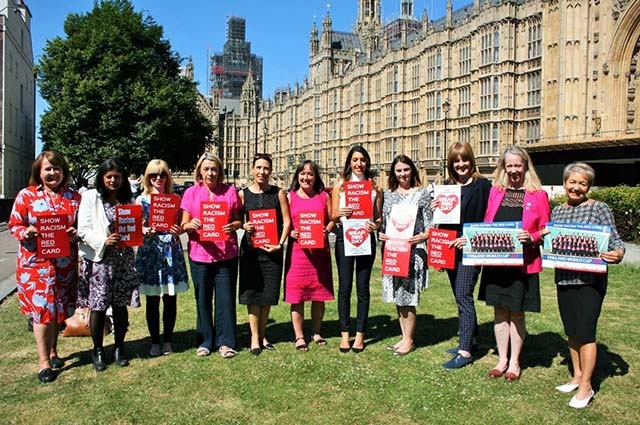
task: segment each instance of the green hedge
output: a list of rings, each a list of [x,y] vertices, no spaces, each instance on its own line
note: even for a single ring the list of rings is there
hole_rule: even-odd
[[[634,243],[640,243],[640,186],[631,187],[627,186],[617,186],[615,187],[603,188],[591,191],[588,197],[607,203],[614,215],[617,229],[624,241]],[[566,196],[560,196],[551,200],[551,204],[552,208],[566,201]]]

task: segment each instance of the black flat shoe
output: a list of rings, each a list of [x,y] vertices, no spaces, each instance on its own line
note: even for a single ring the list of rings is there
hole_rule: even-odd
[[[123,348],[119,347],[114,350],[113,359],[114,357],[114,363],[122,367],[126,367],[129,366],[129,362],[126,356],[125,356]]]
[[[65,363],[57,356],[52,356],[54,357],[50,357],[50,363],[51,369],[56,370],[61,369],[64,367]]]
[[[56,372],[50,368],[45,368],[38,372],[38,378],[41,383],[50,383],[56,380],[57,376]]]
[[[347,348],[341,347],[339,347],[339,351],[342,353],[348,353],[351,349],[351,347],[345,347]]]
[[[360,348],[352,347],[351,350],[355,353],[360,353],[364,351],[365,347],[364,346]]]
[[[106,368],[105,353],[104,348],[100,347],[102,348],[94,348],[92,356],[93,365],[95,370],[98,372],[104,371]]]
[[[260,354],[261,354],[262,351],[261,348],[251,348],[250,350],[251,354],[256,356]]]

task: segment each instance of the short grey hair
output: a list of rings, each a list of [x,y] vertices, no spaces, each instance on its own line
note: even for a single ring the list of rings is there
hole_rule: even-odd
[[[581,162],[576,162],[568,164],[564,169],[563,172],[563,182],[565,184],[571,173],[579,173],[585,176],[587,180],[589,187],[593,186],[594,181],[595,177],[595,172],[593,168],[589,165],[585,163]]]

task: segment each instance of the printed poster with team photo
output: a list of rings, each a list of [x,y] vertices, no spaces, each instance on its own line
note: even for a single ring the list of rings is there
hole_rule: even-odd
[[[439,207],[433,211],[433,224],[460,224],[461,208],[460,202],[461,198],[461,185],[436,185],[434,188],[434,200],[439,201]]]
[[[354,256],[371,255],[371,235],[366,227],[367,219],[348,219],[342,221],[342,225],[344,234],[344,248],[345,256]]]
[[[518,241],[517,236],[522,227],[522,222],[519,221],[515,222],[473,223],[465,223],[463,227],[463,235],[467,239],[467,243],[463,248],[463,265],[519,266],[523,265],[523,259],[522,244]]]
[[[600,253],[607,251],[611,229],[605,225],[548,222],[546,227],[550,233],[545,236],[542,254],[542,267],[599,273],[607,273],[607,263],[599,257]]]

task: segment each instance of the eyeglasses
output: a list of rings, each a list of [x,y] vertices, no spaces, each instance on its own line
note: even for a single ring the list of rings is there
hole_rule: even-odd
[[[151,180],[155,180],[159,178],[162,179],[166,179],[168,176],[167,172],[164,171],[160,173],[150,173],[149,175],[149,179]]]
[[[270,154],[266,153],[256,153],[254,157],[254,161],[256,161],[260,159],[264,159],[270,161],[272,160],[272,156]]]

